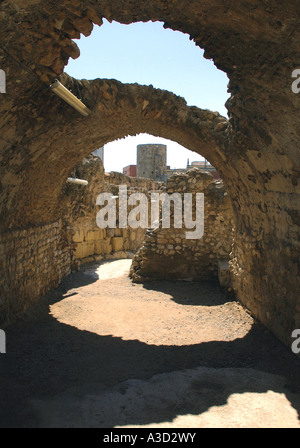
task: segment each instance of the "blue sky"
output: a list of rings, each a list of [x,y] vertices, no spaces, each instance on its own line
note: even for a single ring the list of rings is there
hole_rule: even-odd
[[[229,96],[227,92],[228,79],[225,73],[218,70],[211,61],[204,59],[202,50],[189,40],[188,35],[170,30],[165,30],[160,22],[152,22],[124,25],[116,22],[110,23],[106,21],[101,27],[95,26],[92,35],[86,38],[82,36],[80,40],[75,40],[81,51],[81,55],[78,59],[69,61],[66,71],[70,75],[79,79],[90,79],[101,78],[116,79],[124,83],[132,83],[136,82],[143,85],[152,85],[157,88],[168,90],[185,98],[188,105],[194,105],[204,109],[216,111],[227,117],[227,111],[224,105]],[[134,137],[130,137],[105,145],[104,167],[106,171],[121,171],[124,166],[136,163],[136,145],[143,143],[160,143],[167,144],[168,150],[168,163],[173,168],[185,167],[188,157],[190,161],[202,159],[199,155],[191,152],[174,142],[145,134]]]

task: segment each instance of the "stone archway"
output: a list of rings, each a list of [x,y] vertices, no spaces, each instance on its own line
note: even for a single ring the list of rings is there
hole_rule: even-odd
[[[165,91],[135,84],[123,84],[114,80],[78,81],[65,75],[60,78],[68,88],[74,92],[77,87],[82,92],[83,100],[92,110],[91,117],[83,118],[68,105],[48,91],[38,93],[41,106],[36,112],[42,119],[35,139],[26,145],[27,153],[31,155],[26,165],[26,178],[23,182],[22,187],[12,202],[16,201],[14,225],[19,227],[25,224],[39,223],[54,219],[59,207],[60,195],[67,177],[72,168],[86,156],[92,152],[95,147],[128,135],[146,133],[172,139],[196,152],[200,153],[214,164],[222,173],[225,131],[228,126],[228,121],[218,113],[187,106],[183,99]],[[39,189],[34,188],[38,181]],[[10,213],[10,226],[13,221]],[[34,209],[29,205],[35,203]]]
[[[236,234],[232,256],[232,275],[237,296],[254,314],[282,340],[289,346],[292,330],[300,325],[299,302],[299,160],[298,98],[291,90],[291,74],[299,55],[299,7],[296,1],[287,6],[271,0],[266,4],[252,0],[234,6],[221,0],[185,3],[179,0],[168,2],[162,0],[113,2],[109,0],[89,1],[48,2],[15,0],[14,5],[6,1],[1,4],[2,54],[1,64],[6,70],[8,92],[1,104],[1,200],[3,206],[1,216],[3,230],[48,223],[59,217],[57,206],[67,169],[88,151],[94,141],[83,121],[72,112],[68,112],[50,96],[46,88],[54,78],[62,73],[69,56],[78,57],[78,50],[72,39],[91,32],[94,23],[101,24],[102,17],[126,23],[137,21],[162,20],[167,27],[187,33],[197,44],[205,49],[205,56],[213,59],[217,67],[225,71],[230,79],[229,90],[232,96],[227,104],[230,120],[226,124],[215,115],[186,108],[180,100],[169,100],[169,95],[149,89],[138,98],[139,86],[122,86],[112,81],[98,81],[82,84],[82,96],[87,102],[94,101],[98,86],[97,115],[103,119],[102,143],[108,142],[114,132],[116,137],[147,131],[183,143],[191,149],[201,141],[201,151],[220,171],[232,199],[236,223]],[[129,114],[121,126],[122,109],[132,111],[138,109],[143,123],[133,123],[133,115]],[[66,148],[70,166],[65,167]],[[118,119],[119,131],[113,130]],[[155,96],[156,106],[150,104]],[[171,125],[175,117],[176,127]]]

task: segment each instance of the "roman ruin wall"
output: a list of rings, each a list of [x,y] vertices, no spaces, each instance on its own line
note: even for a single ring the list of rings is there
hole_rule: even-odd
[[[65,215],[65,219],[68,223],[71,234],[72,243],[74,244],[74,258],[77,265],[91,261],[106,259],[132,257],[134,252],[141,246],[145,235],[145,229],[141,228],[119,228],[117,215],[117,224],[115,228],[99,228],[96,221],[96,217],[100,207],[96,205],[97,196],[101,193],[111,193],[112,196],[117,197],[119,193],[119,185],[126,185],[128,193],[128,198],[133,193],[139,192],[148,195],[151,190],[157,190],[161,185],[149,179],[137,178],[132,178],[118,172],[104,173],[102,161],[98,158],[93,156],[89,156],[82,161],[75,169],[72,174],[75,177],[86,180],[90,183],[86,186],[82,186],[71,184],[67,185],[65,200],[67,213]],[[117,202],[117,213],[118,211],[118,200]]]
[[[0,236],[0,266],[2,274],[0,277],[0,320],[2,325],[6,325],[24,313],[46,293],[49,289],[57,287],[63,278],[70,273],[73,262],[73,255],[70,245],[71,241],[68,235],[64,228],[62,220],[44,225],[19,230],[9,231]]]
[[[65,1],[17,0],[13,2],[5,0],[1,2],[0,25],[0,63],[6,74],[6,94],[1,94],[0,113],[1,150],[0,155],[0,224],[3,241],[9,241],[14,232],[36,230],[61,222],[63,211],[61,207],[67,177],[77,164],[97,147],[126,136],[146,133],[172,140],[200,154],[214,166],[221,175],[232,204],[235,231],[230,263],[232,282],[237,298],[286,345],[290,347],[292,330],[300,327],[300,218],[299,96],[292,91],[292,75],[300,61],[299,0],[287,2],[248,0],[241,2],[208,1],[116,0],[69,0]],[[204,56],[227,74],[230,99],[226,102],[229,120],[218,114],[187,105],[184,100],[166,91],[136,84],[123,84],[114,80],[75,80],[63,73],[69,58],[79,57],[79,51],[74,39],[91,34],[94,25],[101,25],[104,18],[126,24],[141,21],[160,21],[168,28],[186,33],[195,44],[204,49]],[[49,91],[49,86],[56,77],[70,90],[77,92],[92,112],[89,117],[83,117]],[[1,308],[7,310],[0,316],[13,317],[24,301],[31,302],[31,295],[5,293],[0,298]],[[17,272],[18,266],[12,250],[10,256],[16,265],[4,264],[2,277],[10,279],[6,286],[13,289],[12,272]],[[31,248],[32,258],[38,257],[38,248],[35,244]]]
[[[180,193],[182,200],[182,228],[174,228],[174,218],[171,222],[170,228],[162,228],[162,211],[160,217],[160,228],[148,230],[143,245],[135,255],[130,271],[131,278],[136,282],[171,279],[178,280],[215,281],[221,274],[220,281],[223,287],[230,288],[229,267],[224,270],[224,266],[228,265],[233,239],[233,215],[230,200],[226,192],[222,181],[215,181],[210,173],[194,168],[183,174],[175,174],[168,179],[164,192],[170,196],[174,193]],[[204,193],[204,232],[202,238],[188,239],[185,234],[192,230],[185,227],[184,206],[184,193],[192,193],[193,203],[193,220],[196,220],[196,194]]]

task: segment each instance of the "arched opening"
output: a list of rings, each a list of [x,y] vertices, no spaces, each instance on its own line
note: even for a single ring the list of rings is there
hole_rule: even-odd
[[[19,208],[15,211],[17,220],[10,219],[10,227],[18,225],[16,221],[28,224],[52,219],[59,212],[59,201],[67,178],[72,168],[95,149],[124,136],[146,133],[172,140],[193,151],[201,154],[214,165],[221,174],[224,163],[223,148],[224,130],[228,125],[228,121],[217,113],[199,109],[193,106],[187,106],[184,100],[166,91],[155,89],[151,86],[141,86],[133,84],[122,84],[114,80],[95,80],[85,83],[65,75],[61,78],[71,91],[80,88],[86,100],[94,104],[93,113],[87,121],[57,98],[46,93],[44,104],[40,106],[39,113],[47,119],[48,109],[54,107],[56,111],[52,115],[52,120],[48,128],[35,139],[36,156],[32,159],[24,180],[23,187],[18,197]],[[38,191],[34,188],[34,183],[38,180],[40,187]],[[40,163],[46,167],[47,175],[40,168]],[[48,196],[48,190],[51,183],[52,195]],[[32,200],[35,204],[35,208],[29,207]]]
[[[156,22],[139,23],[124,25],[116,22],[110,23],[105,20],[101,27],[93,30],[92,36],[86,38],[82,37],[78,43],[82,55],[74,61],[70,61],[65,70],[68,74],[78,78],[92,78],[101,75],[102,78],[116,79],[124,83],[137,82],[142,85],[150,85],[157,89],[164,89],[180,95],[190,104],[216,110],[226,115],[225,103],[227,99],[226,89],[228,78],[214,67],[213,63],[204,59],[202,50],[189,40],[188,36],[178,32],[164,29],[162,23]],[[105,144],[104,168],[106,172],[115,171],[123,173],[124,168],[133,168],[136,164],[136,148],[138,144],[150,142],[168,145],[168,175],[185,171],[191,161],[191,167],[199,160],[206,160],[198,153],[192,152],[177,143],[164,139],[159,132],[157,136],[142,134],[121,139]],[[95,252],[100,250],[99,257],[103,250],[106,257],[107,245],[94,243],[88,235],[76,231],[77,249],[77,255],[84,256],[88,261]],[[128,249],[128,242],[122,232],[118,231],[104,236],[114,242],[116,237],[118,243],[108,244],[108,249],[113,249],[116,244],[120,255],[124,255],[124,249]],[[140,169],[137,176],[159,180],[156,176],[154,166],[150,165],[148,170]],[[94,231],[95,239],[100,236]],[[72,90],[77,94],[76,87]],[[135,245],[138,240],[134,237]]]
[[[148,134],[140,134],[136,136],[126,137],[107,144],[104,146],[104,168],[107,173],[114,171],[124,173],[124,169],[127,166],[135,166],[137,162],[137,146],[141,144],[145,144],[149,143],[154,144],[164,144],[167,148],[167,156],[166,165],[172,169],[185,169],[189,161],[191,163],[194,161],[205,160],[201,155],[190,150],[169,139],[166,139]]]
[[[81,178],[89,182],[88,187],[69,187],[66,192],[65,206],[68,211],[64,216],[73,231],[72,241],[76,247],[74,255],[76,262],[82,264],[97,260],[134,257],[137,251],[144,245],[146,234],[156,221],[161,221],[160,211],[155,209],[155,198],[157,194],[161,207],[164,200],[171,200],[169,213],[173,215],[173,195],[181,195],[180,230],[174,230],[171,215],[169,220],[163,215],[169,223],[169,227],[160,234],[153,233],[152,242],[158,244],[151,259],[150,255],[143,259],[143,273],[136,274],[133,279],[152,278],[171,279],[217,280],[219,276],[219,264],[226,265],[227,274],[223,266],[223,276],[229,274],[228,264],[233,238],[232,230],[233,222],[232,210],[229,198],[221,181],[219,174],[211,164],[197,153],[192,152],[169,140],[144,134],[114,142],[115,152],[106,145],[79,164],[72,176]],[[195,225],[191,242],[187,240],[183,228],[187,223],[187,196],[193,195],[191,206],[195,206],[194,201],[201,193],[204,197],[205,216],[203,216],[204,235],[195,234],[200,231],[200,210],[193,211]],[[98,203],[98,196],[109,195],[116,199],[114,219],[104,202]],[[145,196],[143,205],[147,218],[139,216],[134,218],[134,223],[130,223],[129,216],[133,214],[133,209],[139,209],[140,199],[137,195]],[[101,205],[108,215],[104,219],[111,224],[104,222],[100,225],[96,218],[101,211],[96,205]],[[108,169],[107,160],[112,150],[113,170]],[[120,212],[126,207],[126,225],[123,219],[121,224]],[[229,288],[230,284],[227,277],[227,284],[222,286]],[[132,163],[124,167],[128,160]]]
[[[169,91],[184,98],[189,105],[218,112],[227,118],[227,111],[225,104],[229,97],[227,87],[229,80],[225,73],[217,69],[213,62],[204,58],[202,49],[189,39],[189,35],[170,29],[164,29],[162,22],[139,22],[126,25],[116,22],[109,23],[105,18],[101,27],[95,27],[91,35],[87,37],[82,36],[76,43],[80,50],[80,55],[76,60],[70,59],[65,71],[71,76],[78,79],[94,79],[100,77],[106,79],[115,79],[124,83],[137,83],[141,85],[151,85],[155,88]]]
[[[51,341],[47,346],[46,355],[55,353],[52,336],[63,332],[65,342],[72,332],[75,344],[83,337],[87,347],[98,347],[100,351],[108,342],[108,353],[121,357],[125,346],[129,357],[132,352],[155,355],[150,361],[163,360],[172,355],[173,366],[177,366],[178,353],[193,360],[197,349],[197,359],[206,360],[211,347],[218,347],[211,365],[221,367],[223,362],[234,359],[232,366],[261,368],[282,374],[285,378],[297,370],[293,362],[277,363],[278,358],[290,361],[291,335],[300,324],[299,297],[299,150],[298,96],[291,91],[291,75],[296,60],[300,59],[296,4],[285,5],[278,2],[242,3],[229,4],[221,0],[210,2],[163,2],[159,0],[125,0],[121,2],[108,0],[63,3],[29,0],[24,8],[16,7],[24,2],[1,2],[1,61],[6,73],[6,94],[1,94],[1,186],[0,191],[1,229],[0,262],[4,272],[1,278],[0,318],[6,323],[23,313],[50,288],[57,286],[71,269],[68,228],[61,219],[66,181],[71,169],[96,148],[118,139],[143,133],[174,140],[183,146],[200,153],[220,172],[232,201],[235,223],[234,243],[230,262],[233,288],[239,300],[287,346],[287,352],[279,348],[269,353],[261,342],[264,332],[254,331],[244,338],[229,344],[225,341],[187,349],[162,349],[133,341],[121,341],[122,337],[99,339],[63,324],[48,327]],[[229,78],[228,120],[221,115],[201,109],[168,92],[152,87],[101,79],[78,81],[63,73],[69,58],[78,56],[78,50],[73,41],[82,34],[89,36],[95,24],[101,25],[103,18],[125,24],[141,21],[163,22],[165,27],[186,33]],[[93,112],[87,119],[82,117],[55,97],[47,88],[57,76],[68,89],[79,92],[82,100]],[[39,370],[50,374],[46,379],[55,382],[56,376],[51,377],[54,358],[49,357],[47,368]],[[74,357],[62,358],[64,371],[74,366]],[[203,391],[210,383],[195,382],[191,391]],[[93,382],[97,379],[98,361],[93,375],[87,378]],[[237,360],[232,356],[235,349],[242,349]],[[258,392],[269,390],[268,386],[258,386]],[[295,396],[286,389],[286,394],[296,403]],[[28,368],[27,373],[34,383],[36,378]],[[258,334],[258,343],[253,347],[253,337]],[[148,375],[158,373],[149,368]],[[242,391],[249,391],[249,382]],[[217,402],[224,404],[224,395]]]

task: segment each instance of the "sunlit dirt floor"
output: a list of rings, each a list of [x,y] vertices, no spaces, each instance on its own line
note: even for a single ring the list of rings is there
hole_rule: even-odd
[[[0,427],[84,427],[88,428],[143,427],[157,428],[270,427],[300,427],[300,360],[261,325],[235,300],[226,296],[217,284],[190,282],[154,282],[134,285],[127,276],[131,260],[118,260],[83,266],[80,271],[69,275],[56,290],[51,291],[24,319],[6,328],[7,354],[0,354]]]

